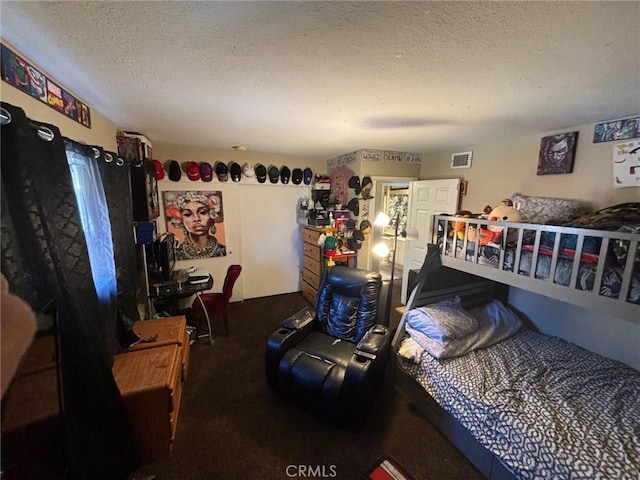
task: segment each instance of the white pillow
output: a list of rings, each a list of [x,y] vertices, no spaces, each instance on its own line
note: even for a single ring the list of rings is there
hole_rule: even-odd
[[[442,345],[446,345],[452,341],[463,337],[474,331],[478,328],[478,322],[473,316],[462,307],[459,296],[450,300],[446,300],[409,310],[406,314],[406,321],[413,329],[418,331]]]
[[[409,325],[405,327],[408,334],[423,348],[435,358],[449,358],[463,355],[477,349],[488,347],[512,336],[522,328],[522,321],[517,315],[499,300],[494,300],[484,305],[473,309],[469,313],[475,317],[478,323],[478,328],[473,332],[461,338],[455,339],[444,345],[434,340],[422,332],[415,329]]]
[[[398,355],[413,361],[414,363],[418,363],[422,354],[424,350],[417,342],[410,337],[406,337],[402,342],[398,351]]]

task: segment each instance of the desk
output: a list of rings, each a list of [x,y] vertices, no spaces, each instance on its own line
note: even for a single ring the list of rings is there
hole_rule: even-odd
[[[213,278],[210,274],[207,282],[197,283],[192,283],[188,282],[180,283],[174,279],[160,282],[151,282],[150,286],[149,297],[150,301],[155,298],[168,298],[174,303],[169,310],[170,315],[178,315],[177,303],[180,298],[186,298],[195,295],[197,299],[200,303],[204,311],[208,326],[208,334],[210,345],[214,344],[209,314],[201,297],[203,292],[212,289],[214,282]]]

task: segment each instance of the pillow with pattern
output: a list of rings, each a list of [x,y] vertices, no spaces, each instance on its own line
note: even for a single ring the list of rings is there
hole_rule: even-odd
[[[510,197],[514,204],[519,203],[519,210],[528,218],[529,222],[539,224],[560,224],[580,215],[587,211],[586,207],[582,202],[557,198],[550,198],[522,195],[524,194],[516,193]]]
[[[418,331],[442,345],[446,345],[452,341],[463,337],[475,331],[478,327],[477,320],[468,312],[462,306],[458,296],[450,300],[446,300],[409,310],[406,314],[406,321],[413,329]]]

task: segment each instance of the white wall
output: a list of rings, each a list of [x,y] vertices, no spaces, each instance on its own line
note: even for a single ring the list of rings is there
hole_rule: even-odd
[[[219,182],[215,176],[213,182],[189,181],[183,170],[181,181],[175,182],[166,178],[158,182],[159,191],[202,190],[218,190],[222,192],[226,235],[227,256],[178,262],[177,268],[185,268],[192,265],[209,271],[216,280],[212,291],[220,291],[229,264],[242,264],[243,270],[234,289],[232,301],[238,301],[249,298],[287,293],[299,290],[301,247],[296,212],[297,204],[300,198],[310,195],[310,186],[277,183],[272,185],[269,180],[260,185],[257,181]],[[315,172],[326,173],[324,161],[303,157],[259,153],[248,151],[221,150],[171,145],[153,142],[153,156],[164,164],[171,160],[175,160],[182,165],[188,161],[213,163],[220,161],[227,163],[235,161],[241,165],[247,161],[251,166],[260,163],[268,167],[271,163],[279,168],[286,164],[290,169],[310,167]],[[165,217],[160,199],[161,214],[158,220],[160,232],[166,231]]]
[[[424,156],[420,174],[422,179],[445,178],[460,178],[468,181],[468,195],[462,198],[460,208],[480,213],[486,204],[496,206],[502,199],[516,192],[528,195],[574,199],[583,201],[596,209],[625,202],[640,201],[640,187],[613,188],[612,153],[616,142],[592,143],[594,124],[575,127],[569,127],[559,131],[501,139],[483,145],[467,145],[452,150]],[[548,135],[579,130],[573,173],[537,176],[536,172],[541,138]],[[450,169],[451,153],[473,150],[472,168],[467,169]]]
[[[606,315],[553,299],[545,297],[520,289],[511,287],[508,302],[526,316],[539,331],[565,339],[594,352],[622,362],[640,371],[640,325],[619,318]]]

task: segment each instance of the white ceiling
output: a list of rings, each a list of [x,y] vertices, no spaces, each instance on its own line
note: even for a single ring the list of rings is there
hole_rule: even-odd
[[[152,142],[226,149],[240,143],[252,151],[309,156],[323,159],[361,148],[425,152],[436,152],[522,134],[544,132],[640,114],[640,2],[317,2],[313,1],[245,2],[106,2],[4,2],[0,3],[2,37],[57,81],[124,130],[143,132]]]

